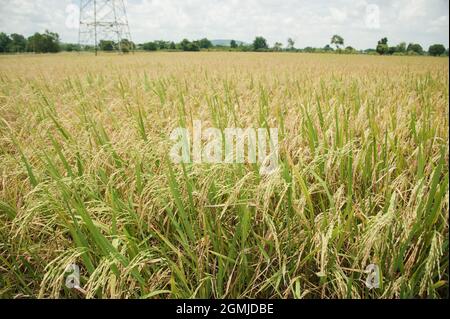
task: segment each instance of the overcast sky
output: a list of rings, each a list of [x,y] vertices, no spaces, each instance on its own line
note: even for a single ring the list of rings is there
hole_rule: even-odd
[[[448,48],[449,28],[449,0],[266,0],[127,0],[128,17],[133,39],[136,43],[160,39],[179,41],[184,38],[195,39],[206,37],[210,39],[233,39],[249,42],[258,34],[267,38],[272,45],[276,40],[285,44],[288,37],[292,37],[296,42],[296,47],[302,48],[308,46],[322,47],[329,42],[332,35],[336,33],[344,37],[345,43],[359,49],[374,47],[381,37],[388,37],[390,46],[402,41],[420,43],[427,49],[430,44],[442,43]],[[78,42],[78,33],[75,12],[79,1],[69,0],[0,0],[0,32],[23,34],[27,36],[37,31],[42,32],[46,29],[59,33],[63,42]]]

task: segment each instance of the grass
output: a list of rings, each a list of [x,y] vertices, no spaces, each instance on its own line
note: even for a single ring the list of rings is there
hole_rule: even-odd
[[[0,57],[0,298],[448,298],[448,148],[448,59],[419,57],[388,57],[293,54],[223,53],[160,53],[123,56],[57,55]],[[279,127],[280,167],[276,174],[262,177],[256,164],[174,164],[169,160],[170,132],[178,126],[192,127],[194,119],[212,127]],[[64,286],[66,265],[73,263],[80,265],[82,292]],[[366,289],[364,268],[371,263],[379,265],[383,284],[377,289]]]

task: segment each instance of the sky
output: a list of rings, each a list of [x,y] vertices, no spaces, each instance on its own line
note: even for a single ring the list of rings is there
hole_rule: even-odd
[[[288,37],[295,40],[295,47],[302,48],[309,46],[322,47],[329,43],[333,34],[340,34],[345,40],[345,44],[358,49],[374,48],[381,37],[388,37],[390,46],[403,42],[412,42],[421,44],[426,50],[430,44],[441,43],[449,47],[449,0],[269,0],[126,0],[126,5],[128,18],[133,41],[139,43],[162,39],[173,41],[181,41],[184,37],[192,40],[206,37],[210,39],[233,39],[251,43],[255,36],[264,36],[271,45],[277,41],[286,45]],[[63,42],[78,43],[78,14],[80,1],[70,0],[0,0],[0,32],[29,35],[46,30],[59,33]]]

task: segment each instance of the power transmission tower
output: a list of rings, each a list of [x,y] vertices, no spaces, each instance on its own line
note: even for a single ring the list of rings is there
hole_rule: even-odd
[[[133,50],[133,45],[124,2],[123,0],[80,0],[79,44],[82,47],[93,45],[95,50],[95,54],[97,55],[99,41],[104,40],[115,42],[114,48],[120,52],[127,50]]]

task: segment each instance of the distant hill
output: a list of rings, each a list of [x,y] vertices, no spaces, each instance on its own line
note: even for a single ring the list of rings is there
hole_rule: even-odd
[[[230,46],[230,41],[231,43],[232,39],[218,39],[214,40],[211,40],[211,43],[215,46]],[[242,41],[235,40],[238,45],[242,44],[246,44]]]

